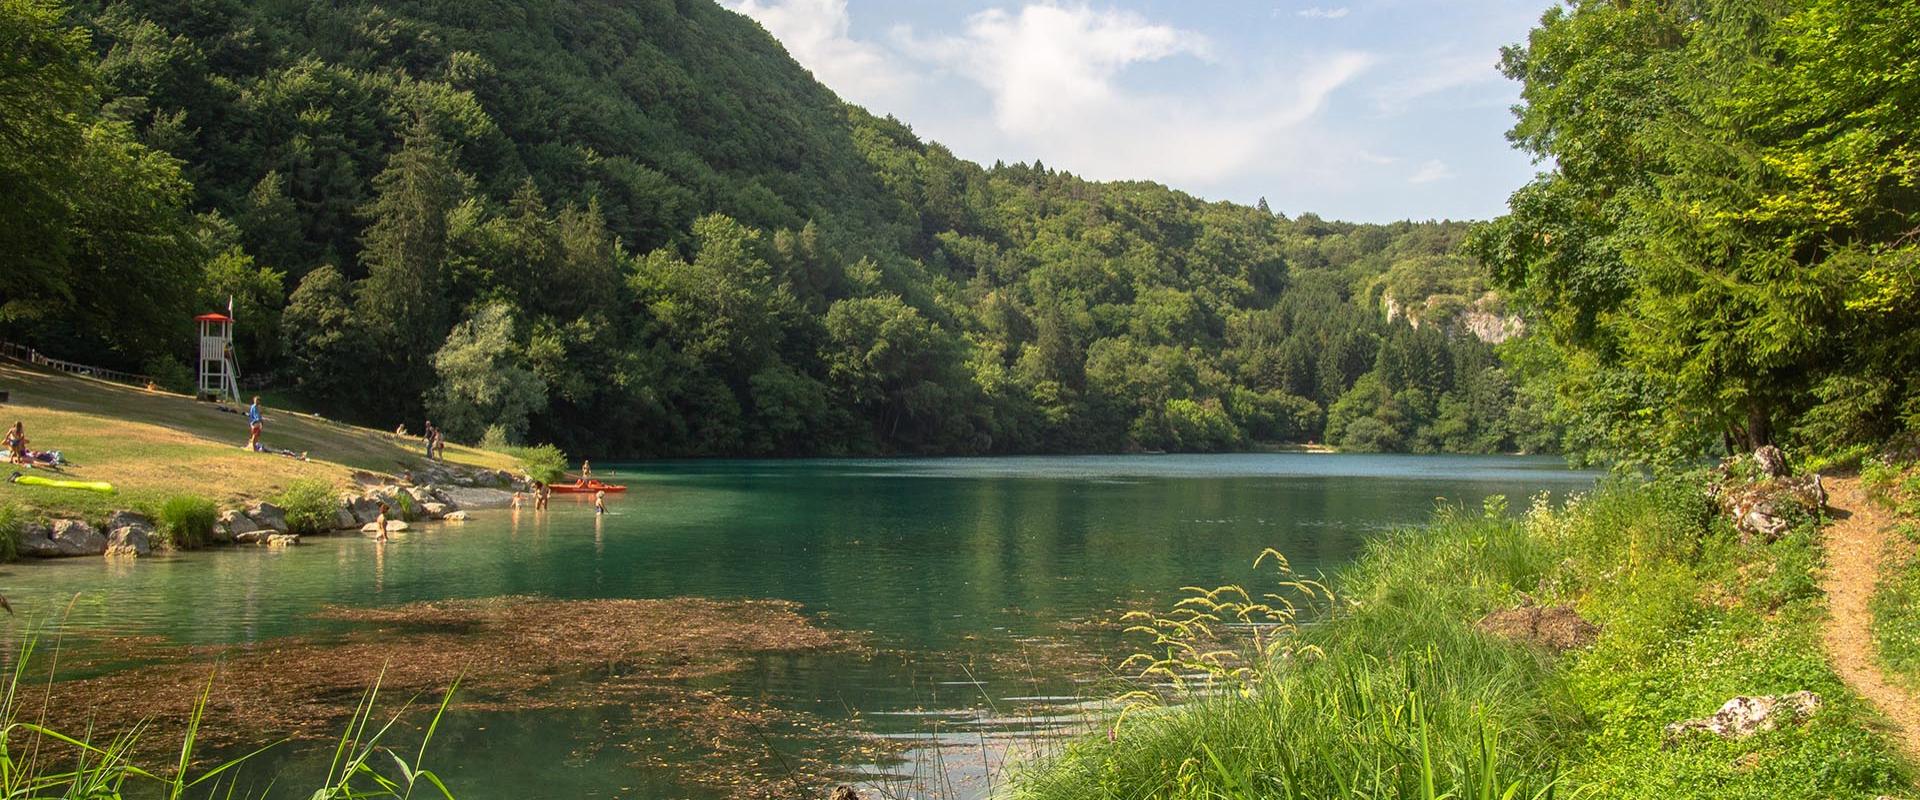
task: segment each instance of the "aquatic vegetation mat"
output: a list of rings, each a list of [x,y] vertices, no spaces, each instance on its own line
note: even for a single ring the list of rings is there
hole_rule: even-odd
[[[146,638],[87,644],[86,662],[142,665],[43,685],[49,724],[60,729],[120,730],[146,721],[164,730],[187,724],[196,698],[208,692],[201,740],[215,747],[331,736],[377,678],[388,696],[434,696],[460,681],[455,708],[464,711],[515,711],[609,707],[624,709],[623,727],[663,733],[643,746],[624,745],[636,763],[669,769],[681,783],[744,799],[783,796],[828,780],[834,765],[886,759],[888,745],[865,737],[844,723],[695,685],[766,660],[826,655],[862,657],[869,652],[860,635],[819,627],[795,603],[765,600],[563,600],[511,597],[423,602],[383,608],[326,608],[315,616],[349,625],[338,635],[275,638],[236,646],[169,646]]]

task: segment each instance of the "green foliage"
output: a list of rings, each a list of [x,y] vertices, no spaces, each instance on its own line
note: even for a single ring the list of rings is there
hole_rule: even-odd
[[[0,503],[0,563],[16,561],[19,557],[19,550],[25,527],[30,519],[28,510],[16,502]]]
[[[18,15],[48,47],[20,49],[42,83],[20,120],[52,107],[73,112],[33,130],[47,145],[104,106],[101,135],[121,138],[131,180],[166,189],[165,201],[136,207],[180,224],[187,249],[159,253],[170,231],[128,236],[110,263],[142,263],[130,276],[77,282],[51,260],[27,272],[31,298],[85,285],[78,299],[122,302],[127,352],[184,356],[184,304],[237,304],[242,370],[284,382],[320,411],[385,428],[427,412],[454,436],[472,441],[497,423],[509,441],[551,441],[574,452],[665,455],[1225,449],[1263,441],[1322,441],[1325,411],[1398,339],[1381,304],[1394,302],[1426,332],[1411,360],[1391,355],[1389,382],[1459,375],[1412,406],[1374,415],[1398,433],[1373,447],[1515,450],[1518,433],[1552,427],[1508,424],[1505,378],[1468,382],[1466,368],[1501,371],[1457,317],[1501,312],[1458,247],[1463,224],[1353,225],[1198,199],[1148,182],[1094,183],[1035,164],[980,166],[831,96],[756,24],[711,2],[612,4],[541,0],[521,5],[507,28],[426,0],[305,6],[220,3],[183,10],[156,0],[75,7],[94,47],[41,12]],[[54,170],[9,180],[81,209],[154,193],[97,191],[74,173]],[[22,329],[41,348],[78,358],[84,338],[63,326]],[[57,231],[0,243],[0,253],[42,257]],[[42,222],[38,203],[6,217]]]
[[[339,503],[336,489],[330,482],[318,479],[303,479],[295,481],[273,498],[273,502],[282,508],[290,532],[302,534],[316,534],[328,532],[333,529]]]
[[[182,393],[189,393],[194,390],[196,377],[193,371],[177,359],[170,356],[156,356],[146,360],[141,366],[141,372],[149,376],[157,386],[167,390]]]
[[[1604,3],[1555,8],[1503,64],[1508,75],[1525,84],[1513,141],[1554,167],[1512,197],[1509,215],[1477,229],[1473,248],[1563,355],[1545,363],[1542,377],[1572,409],[1582,450],[1657,464],[1684,462],[1729,441],[1742,450],[1781,439],[1819,450],[1876,440],[1912,424],[1920,390],[1920,307],[1914,301],[1920,210],[1920,140],[1912,135],[1920,112],[1920,78],[1911,69],[1920,47],[1906,32],[1920,24],[1920,12],[1910,2],[1809,0],[1760,6],[1730,1],[1693,6]]]
[[[523,473],[535,480],[551,483],[564,477],[569,463],[567,456],[551,443],[532,447],[509,447],[506,451],[519,460]]]
[[[164,500],[154,512],[158,533],[172,549],[191,549],[203,546],[209,542],[218,519],[218,508],[213,501],[196,495],[175,495]]]
[[[547,405],[546,387],[526,362],[523,346],[516,340],[512,307],[504,303],[492,303],[478,309],[472,318],[456,326],[431,361],[439,380],[429,397],[428,411],[450,438],[471,442],[496,429],[507,443],[518,443],[526,434],[528,417]]]
[[[0,184],[8,187],[0,201],[0,255],[9,264],[4,297],[0,297],[0,329],[60,351],[86,352],[94,362],[130,369],[186,340],[192,291],[201,258],[186,211],[192,189],[173,158],[140,142],[131,126],[102,113],[98,100],[99,84],[84,29],[70,27],[57,5],[29,0],[12,0],[0,6],[0,114]]]

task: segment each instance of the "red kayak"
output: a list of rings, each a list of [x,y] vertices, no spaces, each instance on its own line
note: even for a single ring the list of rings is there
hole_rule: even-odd
[[[612,493],[623,492],[628,488],[624,485],[607,484],[596,479],[594,480],[577,480],[572,483],[562,484],[558,483],[549,485],[550,491],[555,494],[586,494],[601,491]]]

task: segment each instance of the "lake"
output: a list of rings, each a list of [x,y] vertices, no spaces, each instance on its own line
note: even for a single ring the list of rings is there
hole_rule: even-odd
[[[1533,494],[1581,491],[1596,479],[1553,458],[1361,455],[1262,455],[669,462],[600,467],[595,474],[631,486],[597,519],[586,499],[557,496],[548,512],[479,511],[467,524],[423,525],[383,547],[355,536],[310,538],[298,548],[215,550],[124,563],[93,559],[5,566],[0,588],[15,604],[11,648],[34,626],[44,654],[56,640],[76,697],[148,697],[163,717],[218,667],[211,725],[229,725],[242,740],[209,744],[229,754],[288,734],[338,731],[363,686],[385,666],[396,684],[468,676],[426,759],[462,798],[824,796],[821,781],[863,782],[899,795],[981,797],[1005,780],[1005,754],[1038,748],[1093,718],[1128,647],[1113,624],[1125,610],[1168,606],[1185,586],[1260,585],[1253,558],[1268,546],[1285,553],[1299,572],[1331,571],[1354,558],[1371,535],[1424,521],[1442,501],[1477,508],[1488,495],[1507,495],[1516,514]],[[303,737],[249,763],[242,786],[258,789],[280,772],[276,796],[304,797],[325,767],[332,743]],[[764,598],[798,606],[734,603]],[[407,698],[389,691],[382,709]]]

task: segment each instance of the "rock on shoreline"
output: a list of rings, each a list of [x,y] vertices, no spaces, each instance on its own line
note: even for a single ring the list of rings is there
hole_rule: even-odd
[[[340,494],[330,525],[335,532],[371,531],[381,503],[389,505],[390,532],[406,530],[409,511],[414,519],[466,521],[470,509],[509,507],[514,491],[525,486],[503,470],[464,470],[439,463],[401,475],[398,480],[359,471],[352,476],[361,488]],[[59,518],[24,525],[18,550],[20,557],[61,558],[88,556],[137,557],[150,555],[157,548],[155,523],[147,517],[131,510],[114,511],[99,529],[81,519]],[[284,547],[299,545],[301,536],[289,531],[285,509],[267,501],[253,499],[240,508],[223,510],[216,519],[210,540],[215,544],[242,544]]]

